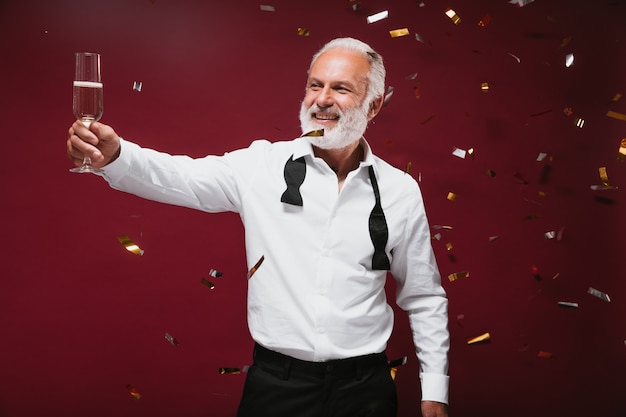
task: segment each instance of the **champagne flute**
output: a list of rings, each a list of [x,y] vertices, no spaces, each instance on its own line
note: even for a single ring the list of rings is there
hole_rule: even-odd
[[[77,52],[75,55],[75,76],[73,84],[73,112],[75,117],[79,120],[88,128],[91,122],[97,121],[101,118],[103,111],[103,85],[101,80],[100,65],[100,55],[96,53],[82,52]],[[98,172],[101,171],[92,166],[90,157],[85,155],[82,165],[78,167],[70,169],[70,171],[80,173]]]

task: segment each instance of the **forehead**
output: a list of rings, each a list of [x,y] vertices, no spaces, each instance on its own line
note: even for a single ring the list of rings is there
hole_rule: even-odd
[[[356,84],[365,80],[367,76],[370,66],[369,62],[363,54],[359,52],[336,48],[324,52],[317,58],[311,67],[309,77],[329,82],[336,81],[352,82]]]

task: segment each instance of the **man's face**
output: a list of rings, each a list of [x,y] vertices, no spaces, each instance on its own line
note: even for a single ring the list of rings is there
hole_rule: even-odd
[[[366,129],[368,121],[371,117],[368,111],[369,103],[365,102],[367,91],[367,74],[369,70],[369,64],[366,58],[359,53],[340,49],[331,49],[319,56],[310,69],[306,92],[301,108],[300,119],[303,133],[324,128],[324,137],[309,137],[312,143],[321,148],[330,149],[343,148],[360,139]]]

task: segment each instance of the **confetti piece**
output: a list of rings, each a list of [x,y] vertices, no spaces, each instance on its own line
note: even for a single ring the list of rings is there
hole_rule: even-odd
[[[616,112],[612,111],[608,111],[606,115],[606,116],[619,120],[626,121],[626,114]]]
[[[273,12],[275,11],[275,7],[270,5],[260,5],[260,10],[265,11]]]
[[[418,99],[421,97],[419,87],[416,83],[413,88],[415,98]],[[434,117],[434,115],[431,115],[430,118],[429,118],[424,121],[420,123],[423,124],[424,124]]]
[[[518,7],[523,7],[535,1],[533,0],[510,0],[509,3],[517,6]]]
[[[539,351],[537,356],[540,358],[547,359],[553,358],[554,357],[553,353],[549,352],[541,351]]]
[[[618,152],[618,158],[619,160],[623,160],[626,155],[626,138],[625,138],[620,141],[620,146]]]
[[[536,113],[530,115],[530,117],[536,117],[545,115],[551,113],[552,111],[551,109]]]
[[[131,239],[126,235],[122,235],[118,237],[119,242],[120,242],[128,251],[140,256],[144,255],[144,250],[140,249],[140,247],[131,241]]]
[[[134,81],[133,86],[133,90],[136,91],[141,92],[142,90],[142,82]]]
[[[548,240],[555,239],[556,237],[556,231],[549,231],[544,234],[545,239]]]
[[[487,82],[483,82],[481,85],[481,90],[483,93],[487,93],[489,90],[489,84]]]
[[[179,343],[177,339],[168,333],[165,333],[165,339],[171,344],[176,347],[179,346]]]
[[[539,215],[535,214],[525,216],[522,220],[524,221],[538,219],[539,217]]]
[[[540,162],[544,160],[547,156],[547,153],[542,153],[544,152],[540,153],[539,154],[537,157],[536,161]]]
[[[223,273],[214,269],[210,269],[209,274],[210,276],[218,278],[222,276],[223,274]]]
[[[376,22],[387,18],[389,14],[387,10],[368,16],[367,18],[367,22],[371,24]]]
[[[215,287],[215,285],[211,282],[204,278],[201,278],[201,284],[202,284],[206,286],[210,289],[214,289]]]
[[[351,7],[353,11],[356,11],[360,9],[361,7],[361,3],[357,3],[351,6]]]
[[[572,66],[574,62],[574,55],[570,53],[566,55],[566,60],[565,64],[568,68]]]
[[[433,119],[434,119],[435,115],[434,114],[430,116],[426,119],[421,122],[419,123],[423,125],[424,125],[429,122]],[[419,97],[416,93],[417,98],[419,98]]]
[[[458,148],[454,147],[452,152],[452,156],[453,155],[462,159],[465,159],[467,153],[465,150]]]
[[[405,174],[407,174],[411,171],[412,167],[412,163],[410,162],[408,162],[406,167],[404,171]]]
[[[439,233],[437,233],[431,237],[431,240],[440,240],[441,238],[441,234]]]
[[[560,301],[559,303],[558,301],[558,306],[563,308],[576,309],[579,307],[578,303],[572,302],[566,302]]]
[[[568,116],[571,116],[573,113],[573,109],[571,107],[568,107],[564,108],[564,114]]]
[[[453,230],[453,227],[448,225],[435,225],[431,227],[434,229],[452,230]]]
[[[395,89],[393,86],[389,86],[385,95],[383,103],[383,106],[387,106],[393,94]]]
[[[264,260],[264,255],[262,255],[260,259],[257,262],[250,270],[247,275],[247,278],[250,279],[258,269],[263,262]]]
[[[602,182],[606,187],[611,188],[615,188],[617,187],[612,187],[609,182],[608,175],[606,167],[600,167],[599,170],[599,175]]]
[[[618,93],[617,92],[611,100],[612,102],[616,102],[620,100],[622,96],[622,94]]]
[[[415,35],[416,40],[420,42],[425,43],[425,41],[421,35],[417,33]]]
[[[487,176],[488,174],[491,178],[495,178],[496,177],[496,173],[492,170],[491,169],[487,169]]]
[[[583,128],[585,122],[584,119],[580,118],[576,118],[574,121],[574,123],[577,127],[582,128]]]
[[[561,48],[563,48],[565,47],[571,42],[572,36],[568,36],[564,38],[560,45]]]
[[[447,9],[446,9],[444,13],[451,19],[453,23],[458,25],[459,24],[461,20],[460,18],[453,9],[449,8]]]
[[[447,199],[451,201],[455,201],[457,197],[457,195],[455,193],[451,192],[449,192],[447,196]]]
[[[478,22],[478,26],[482,27],[486,27],[491,21],[491,16],[488,14],[487,14]]]
[[[611,301],[609,296],[605,293],[598,290],[592,287],[589,287],[588,292],[590,294],[607,302],[609,302]]]
[[[219,368],[218,371],[220,375],[234,375],[239,374],[241,373],[241,369],[239,368],[223,367],[225,368]]]
[[[521,173],[517,173],[513,175],[519,182],[521,184],[527,185],[528,183],[525,179]]]
[[[493,235],[495,236],[490,236],[489,239],[490,242],[492,242],[500,238],[500,236],[498,235]]]
[[[416,78],[418,74],[419,73],[414,73],[412,74],[411,74],[405,77],[405,80],[412,80],[416,79]]]
[[[538,267],[533,265],[531,268],[531,271],[533,276],[537,281],[541,281],[541,274],[540,276]]]
[[[506,53],[510,56],[516,60],[519,65],[521,63],[521,59],[517,56],[511,53]]]
[[[310,34],[310,30],[306,28],[302,28],[300,26],[297,30],[297,34],[300,36],[309,36]]]
[[[465,278],[469,278],[470,274],[468,271],[462,271],[460,272],[456,272],[448,275],[448,278],[450,282],[452,282],[458,279]]]
[[[316,130],[308,132],[302,135],[301,137],[320,137],[324,136],[324,129],[318,129],[320,130]]]
[[[407,356],[404,356],[404,357],[388,361],[390,367],[397,367],[402,366],[406,364],[408,360]]]
[[[405,36],[410,34],[408,28],[400,28],[402,29],[390,30],[389,32],[391,37],[393,38]]]
[[[487,332],[479,336],[467,340],[467,345],[482,343],[489,343],[490,341],[490,333]]]
[[[451,249],[452,251],[453,245],[449,242],[445,244],[446,250],[450,251]]]
[[[128,389],[130,394],[134,399],[138,400],[141,398],[141,394],[130,384],[126,384],[126,389]]]
[[[558,278],[560,275],[560,273],[556,273],[552,278],[553,280]]]

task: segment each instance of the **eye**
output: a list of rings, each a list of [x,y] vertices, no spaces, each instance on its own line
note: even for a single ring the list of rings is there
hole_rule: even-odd
[[[309,86],[309,88],[315,91],[320,89],[321,87],[321,85],[317,83],[310,83]]]

